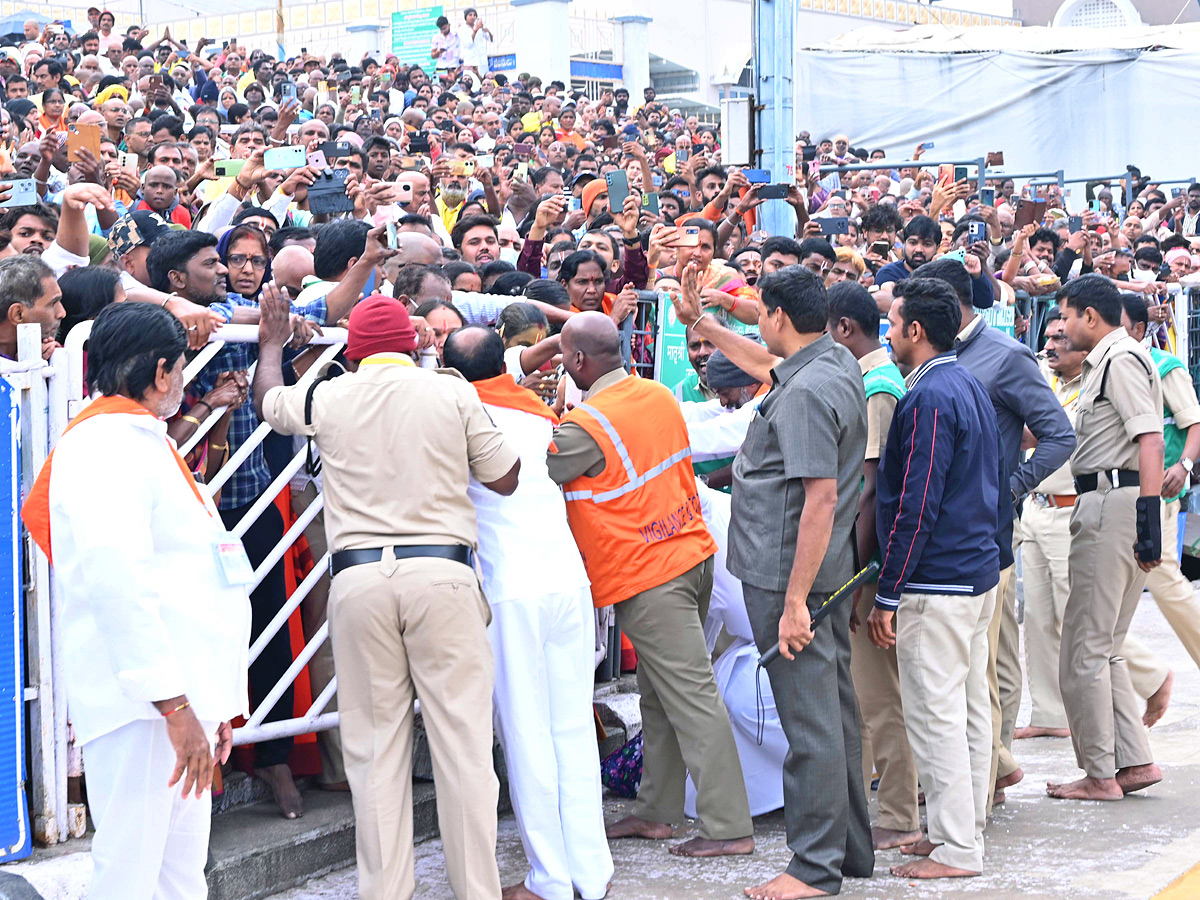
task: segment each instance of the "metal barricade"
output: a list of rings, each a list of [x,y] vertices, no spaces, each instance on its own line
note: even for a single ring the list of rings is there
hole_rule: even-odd
[[[327,623],[312,637],[267,696],[257,706],[244,726],[234,729],[234,745],[325,730],[338,726],[337,712],[323,713],[336,691],[336,675],[305,712],[295,717],[267,723],[263,721],[328,637]],[[76,326],[68,336],[64,353],[69,382],[66,386],[68,400],[63,405],[61,428],[87,404],[82,376],[84,345],[90,332],[90,321]],[[271,639],[275,637],[328,569],[328,553],[318,561],[250,648],[249,659],[252,665]],[[228,324],[212,335],[209,344],[185,366],[185,380],[190,384],[226,343],[258,343],[258,326]],[[198,485],[207,502],[216,514],[212,499],[271,432],[269,425],[261,422],[249,439],[245,441],[208,482]],[[232,530],[240,538],[270,506],[306,461],[306,450],[298,451]],[[251,589],[257,587],[323,508],[323,494],[319,496],[296,520],[255,572]],[[324,335],[315,335],[311,343],[324,346],[316,361],[298,381],[305,384],[345,346],[346,330],[326,327]],[[217,408],[179,449],[185,455],[198,445],[225,412],[225,407]]]

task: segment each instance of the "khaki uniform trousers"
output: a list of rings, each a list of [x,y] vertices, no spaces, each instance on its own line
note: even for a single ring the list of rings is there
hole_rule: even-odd
[[[977,596],[902,593],[896,616],[896,645],[907,732],[926,797],[929,840],[936,846],[929,857],[945,865],[975,872],[983,871],[984,838],[989,790],[994,783],[989,771],[992,754],[992,717],[987,683],[988,655],[987,634],[997,596],[994,589]]]
[[[1068,728],[1059,687],[1059,654],[1063,616],[1069,592],[1070,521],[1074,507],[1044,507],[1029,499],[1025,503],[1021,521],[1023,537],[1022,560],[1025,606],[1025,660],[1032,705],[1031,726],[1046,728]]]
[[[864,791],[869,798],[873,772],[879,774],[877,827],[903,832],[919,831],[918,778],[905,724],[896,651],[895,646],[884,651],[870,641],[865,621],[874,605],[876,584],[864,585],[858,609],[861,624],[851,636],[851,674],[859,707],[862,736]]]
[[[388,547],[381,562],[350,567],[333,577],[330,602],[330,630],[337,667],[341,730],[346,770],[353,796],[360,897],[364,900],[410,900],[414,891],[412,787],[413,700],[418,696],[431,753],[447,880],[458,900],[495,900],[501,893],[496,857],[498,780],[494,770],[492,717],[493,659],[487,629],[491,616],[473,571],[457,562],[433,558],[395,559]]]
[[[346,782],[340,731],[335,728],[318,733],[318,745],[322,766],[319,779],[322,784],[338,784]],[[327,620],[329,593],[329,577],[326,573],[316,583],[301,604],[301,616],[305,641],[309,642]],[[314,701],[334,677],[334,664],[332,642],[327,639],[308,662],[308,671],[312,694]],[[327,550],[323,512],[317,515],[304,531],[314,562],[319,565]],[[317,500],[317,489],[311,481],[302,491],[292,493],[292,505],[294,513],[298,518]],[[338,709],[336,694],[323,712],[333,712]]]
[[[696,805],[702,834],[713,841],[751,836],[753,829],[741,766],[727,710],[718,690],[703,633],[712,587],[714,561],[711,557],[682,575],[618,603],[616,609],[618,625],[630,640],[638,656],[637,678],[643,729],[644,755],[642,777],[633,814],[651,822],[670,823],[683,821],[686,777],[690,771],[697,787]]]
[[[1200,666],[1200,602],[1192,585],[1181,572],[1177,540],[1180,503],[1176,500],[1163,504],[1162,538],[1162,563],[1148,574],[1145,586],[1157,603],[1164,617],[1175,632],[1192,659]],[[1120,653],[1125,657],[1135,690],[1143,697],[1148,697],[1160,688],[1169,673],[1169,668],[1140,643],[1127,637]]]
[[[992,714],[992,729],[993,749],[990,770],[992,786],[989,790],[988,812],[991,808],[996,779],[1008,776],[1019,768],[1010,750],[1020,698],[1022,681],[1019,656],[1019,627],[1016,621],[1015,609],[1016,563],[1001,570],[994,609],[987,633],[989,653],[987,677]],[[1014,525],[1014,536],[1018,533]]]
[[[1146,574],[1138,568],[1132,548],[1136,540],[1136,501],[1139,489],[1129,487],[1089,492],[1078,497],[1071,520],[1070,591],[1063,618],[1059,681],[1077,761],[1089,776],[1099,779],[1113,778],[1118,769],[1151,763],[1153,759],[1141,718],[1140,705],[1120,650],[1146,581]]]

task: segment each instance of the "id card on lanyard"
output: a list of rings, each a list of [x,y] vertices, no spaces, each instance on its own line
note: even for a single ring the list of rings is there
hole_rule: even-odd
[[[212,544],[216,563],[224,584],[230,587],[250,585],[254,579],[254,572],[241,540],[231,532],[223,532],[213,538]]]

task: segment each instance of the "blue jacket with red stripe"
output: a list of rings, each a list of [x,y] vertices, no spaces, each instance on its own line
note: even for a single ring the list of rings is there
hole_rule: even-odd
[[[994,408],[985,389],[950,352],[926,361],[908,377],[909,392],[897,402],[877,479],[877,529],[882,562],[875,606],[894,611],[903,592],[974,596],[993,588],[999,581],[999,555],[996,540],[998,496],[1000,481],[999,440]]]

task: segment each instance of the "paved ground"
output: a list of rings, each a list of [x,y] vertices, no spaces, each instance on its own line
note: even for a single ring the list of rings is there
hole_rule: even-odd
[[[897,851],[878,854],[874,879],[845,882],[842,896],[894,900],[925,897],[1001,900],[1149,900],[1200,862],[1200,817],[1196,798],[1200,777],[1200,673],[1183,650],[1152,602],[1143,602],[1132,629],[1168,661],[1177,674],[1172,708],[1150,735],[1155,756],[1167,775],[1165,781],[1145,794],[1111,804],[1056,801],[1044,796],[1045,781],[1077,777],[1069,740],[1020,741],[1014,749],[1027,775],[1024,782],[1008,790],[1008,802],[998,809],[987,832],[987,870],[982,878],[917,886],[889,876],[888,867],[900,859]],[[741,896],[742,887],[762,881],[779,871],[790,857],[784,845],[782,815],[777,813],[756,819],[757,852],[752,857],[717,861],[687,861],[669,856],[664,845],[624,840],[613,844],[616,872],[609,897],[613,900],[703,900]],[[418,847],[416,897],[420,900],[453,900],[443,876],[440,842],[429,842]],[[356,896],[354,871],[346,870],[277,896],[275,900],[347,900]],[[507,885],[525,876],[525,861],[513,819],[500,822],[499,854],[502,880]],[[1200,870],[1169,892],[1170,900],[1200,899]],[[610,818],[620,814],[625,804],[610,801],[606,812]],[[1019,722],[1029,718],[1027,700]],[[680,827],[680,838],[694,833]]]

